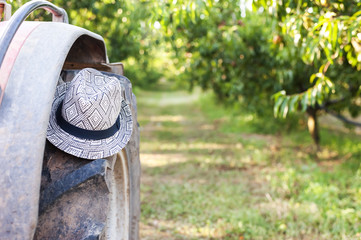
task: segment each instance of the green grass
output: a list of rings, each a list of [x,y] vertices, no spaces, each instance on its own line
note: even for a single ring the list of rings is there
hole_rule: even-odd
[[[182,91],[168,91],[164,86],[162,91],[137,91],[139,121],[141,126],[141,151],[142,171],[141,196],[142,202],[141,233],[142,239],[344,239],[361,239],[361,173],[359,169],[361,154],[361,136],[351,132],[338,131],[322,126],[322,151],[316,153],[301,118],[300,125],[296,116],[289,123],[268,117],[260,118],[242,109],[226,109],[214,102],[211,94],[203,94],[198,91],[192,94]]]

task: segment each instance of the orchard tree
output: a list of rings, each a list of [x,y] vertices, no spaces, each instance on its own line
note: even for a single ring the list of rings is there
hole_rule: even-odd
[[[353,116],[358,115],[360,108],[360,86],[361,78],[359,74],[361,58],[360,12],[356,12],[359,3],[352,1],[317,1],[254,0],[254,11],[243,18],[241,2],[237,0],[201,1],[181,0],[183,1],[160,1],[155,8],[155,18],[162,24],[165,35],[172,46],[183,77],[192,83],[206,88],[211,88],[222,101],[233,102],[241,101],[249,108],[261,113],[268,105],[273,94],[275,116],[286,117],[289,113],[298,111],[307,112],[309,130],[315,143],[319,146],[320,138],[317,117],[322,110],[350,123],[355,123],[340,115],[345,109]]]
[[[65,9],[68,14],[69,22],[74,25],[81,27],[96,33],[102,36],[106,44],[110,61],[125,61],[125,73],[132,81],[137,86],[145,86],[155,82],[160,78],[161,74],[152,64],[153,56],[151,56],[152,49],[156,48],[159,41],[159,37],[156,31],[150,27],[149,23],[151,15],[150,6],[153,1],[115,0],[53,0],[51,2],[60,7]],[[37,10],[28,18],[31,20],[51,20],[51,15],[42,10]],[[11,1],[13,11],[17,10],[21,5],[25,4],[28,0],[18,0],[16,1]]]
[[[191,86],[196,85],[200,86],[204,89],[212,89],[218,98],[224,103],[244,101],[248,108],[262,114],[269,105],[271,95],[282,89],[280,84],[272,80],[276,78],[276,63],[272,58],[274,50],[268,38],[271,33],[271,28],[264,27],[275,21],[257,15],[243,18],[239,0],[199,1],[184,0],[178,1],[157,2],[154,15],[154,20],[160,22],[166,41],[170,43],[171,47],[170,51],[174,53],[174,61],[177,65],[179,70],[177,77],[189,82]]]
[[[350,113],[352,117],[356,117],[361,111],[361,101],[360,97],[361,89],[361,40],[361,11],[357,11],[361,5],[360,1],[324,0],[309,1],[305,0],[255,0],[254,5],[258,11],[261,10],[277,20],[277,24],[273,29],[275,33],[274,38],[278,39],[280,48],[284,45],[297,48],[299,52],[296,57],[308,66],[319,69],[309,76],[305,74],[303,79],[304,87],[298,91],[284,89],[274,95],[275,104],[274,111],[276,116],[286,117],[289,112],[306,111],[309,117],[308,124],[309,130],[314,140],[318,145],[320,140],[317,116],[322,111],[329,113],[347,123],[359,126],[361,125],[341,115],[345,112]]]

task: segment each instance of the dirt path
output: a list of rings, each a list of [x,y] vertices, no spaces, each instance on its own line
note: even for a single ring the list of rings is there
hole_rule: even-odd
[[[356,145],[360,142],[358,136],[352,135],[344,136],[342,131],[333,133],[327,131],[328,144],[320,156],[316,157],[312,150],[312,143],[307,133],[301,130],[279,136],[259,134],[257,130],[248,129],[252,127],[263,127],[268,122],[254,123],[252,116],[245,114],[239,117],[239,121],[244,121],[241,125],[230,126],[238,121],[232,121],[222,107],[217,106],[199,92],[191,93],[168,90],[164,91],[142,91],[137,94],[139,119],[141,130],[141,159],[142,167],[141,190],[142,211],[140,233],[142,239],[156,240],[175,239],[236,239],[339,239],[343,236],[353,237],[359,231],[356,222],[348,222],[341,219],[330,223],[339,226],[335,233],[333,225],[322,224],[327,213],[343,214],[345,204],[351,209],[359,186],[354,184],[354,175],[359,165],[360,154]],[[322,196],[334,196],[332,208],[328,207],[329,201]],[[354,190],[350,191],[341,186],[354,186]],[[337,198],[338,194],[347,197],[341,201]],[[354,214],[352,219],[357,219],[356,215],[351,211],[347,214]]]
[[[244,201],[251,194],[256,194],[262,188],[261,181],[251,174],[258,168],[248,169],[247,164],[255,165],[248,147],[236,139],[242,137],[265,143],[269,142],[271,137],[257,134],[247,134],[238,137],[222,133],[219,129],[220,121],[212,121],[203,113],[197,103],[200,93],[196,92],[192,94],[184,92],[143,92],[138,96],[139,108],[139,120],[141,128],[142,195],[142,212],[141,235],[142,239],[207,239],[225,237],[227,233],[227,228],[224,217],[234,211],[235,200]],[[227,199],[231,194],[235,193],[246,192],[232,200]],[[212,194],[224,194],[223,191],[227,191],[224,196],[218,196],[212,199]],[[239,160],[239,156],[246,152],[243,162]],[[222,201],[225,206],[218,206]],[[225,186],[230,189],[221,189]],[[184,197],[189,195],[190,199]]]

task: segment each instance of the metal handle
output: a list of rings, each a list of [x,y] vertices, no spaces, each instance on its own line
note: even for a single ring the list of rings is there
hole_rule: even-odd
[[[30,13],[40,8],[44,9],[53,14],[53,22],[61,22],[68,23],[68,17],[66,12],[64,9],[60,8],[49,2],[44,0],[34,0],[28,2],[18,9],[15,13],[10,19],[1,37],[0,42],[0,69],[7,51],[12,40],[18,29],[24,20],[28,17]]]

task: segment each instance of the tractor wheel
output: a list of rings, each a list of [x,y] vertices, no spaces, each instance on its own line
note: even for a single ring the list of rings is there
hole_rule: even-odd
[[[92,161],[78,158],[61,151],[47,141],[44,156],[41,186],[38,223],[34,239],[80,239],[84,240],[99,239],[110,239],[114,240],[129,239],[138,239],[139,203],[139,193],[139,184],[132,182],[131,165],[132,164],[131,153],[127,147],[117,154],[105,159],[100,159]]]

